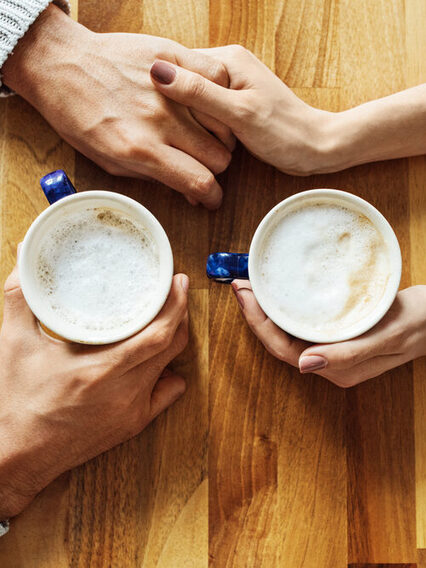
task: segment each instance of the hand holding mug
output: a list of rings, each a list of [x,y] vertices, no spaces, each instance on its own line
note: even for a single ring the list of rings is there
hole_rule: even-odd
[[[273,356],[299,369],[303,373],[314,373],[326,378],[338,386],[347,388],[377,376],[389,370],[426,354],[426,286],[414,286],[400,291],[388,312],[378,324],[366,333],[354,339],[339,343],[314,345],[289,335],[281,329],[268,318],[259,305],[253,293],[249,282],[242,280],[234,280],[232,286],[246,321],[253,332]]]
[[[340,386],[351,386],[423,354],[426,350],[426,286],[413,287],[397,294],[401,273],[401,255],[397,239],[387,220],[369,203],[354,195],[336,190],[321,189],[302,192],[286,199],[273,208],[260,223],[252,239],[249,254],[214,253],[208,257],[207,276],[222,282],[230,282],[249,326],[272,355],[299,368],[301,372],[317,372]],[[248,283],[238,278],[251,278]]]
[[[89,346],[55,340],[42,332],[21,291],[17,266],[5,284],[4,320],[0,335],[0,390],[3,394],[0,401],[0,519],[16,515],[29,504],[37,493],[63,472],[82,463],[139,433],[145,426],[184,393],[185,380],[166,367],[184,349],[188,336],[187,301],[188,279],[185,275],[175,275],[169,296],[159,315],[139,333],[126,340],[110,346]]]

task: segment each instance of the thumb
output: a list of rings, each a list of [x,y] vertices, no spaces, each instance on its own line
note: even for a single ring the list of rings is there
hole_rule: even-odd
[[[185,380],[180,376],[167,369],[165,369],[155,385],[151,395],[151,409],[150,420],[152,420],[163,411],[174,403],[185,392],[186,388]]]
[[[362,337],[356,339],[333,344],[315,345],[310,347],[302,352],[299,359],[299,368],[302,373],[308,373],[327,368],[331,370],[348,370],[353,368],[361,363],[374,357],[381,353],[384,346],[382,342],[377,341],[377,337],[370,337],[368,340]],[[383,355],[388,354],[386,349],[383,349]]]
[[[151,78],[157,90],[169,98],[186,106],[205,113],[231,127],[235,120],[235,105],[237,92],[223,87],[212,82],[198,74],[164,61],[156,60],[151,68]]]

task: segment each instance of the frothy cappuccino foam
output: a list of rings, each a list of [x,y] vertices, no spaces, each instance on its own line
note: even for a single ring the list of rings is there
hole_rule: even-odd
[[[337,203],[309,203],[279,219],[265,237],[259,262],[262,305],[271,313],[280,312],[280,318],[285,319],[309,336],[309,332],[332,333],[343,330],[363,319],[373,311],[383,296],[390,274],[390,263],[387,247],[382,235],[368,218]]]
[[[45,233],[41,242],[36,263],[38,286],[47,309],[71,325],[83,330],[101,332],[119,331],[133,321],[139,320],[155,297],[160,268],[158,247],[149,231],[129,217],[118,211],[107,208],[88,208],[88,209],[67,215]]]

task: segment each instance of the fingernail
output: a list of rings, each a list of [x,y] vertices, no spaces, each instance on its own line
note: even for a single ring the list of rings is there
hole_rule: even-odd
[[[237,287],[232,283],[231,285],[235,296],[242,311],[243,309],[244,311],[244,301],[242,296],[239,292]]]
[[[151,68],[151,76],[158,82],[166,85],[171,84],[174,80],[176,75],[176,71],[174,67],[165,62],[161,61],[155,61]]]
[[[326,367],[328,363],[327,359],[321,356],[315,355],[305,356],[300,358],[299,363],[299,368],[301,373],[307,373],[322,369]]]
[[[187,293],[189,288],[189,279],[187,275],[182,275],[181,278],[181,286],[185,293]]]

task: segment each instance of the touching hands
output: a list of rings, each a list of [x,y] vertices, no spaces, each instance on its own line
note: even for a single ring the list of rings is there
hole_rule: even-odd
[[[350,387],[374,377],[416,358],[426,355],[426,286],[414,286],[399,292],[393,305],[381,321],[367,333],[355,339],[335,344],[313,345],[288,335],[271,321],[260,308],[251,289],[249,282],[242,280],[234,280],[232,286],[244,316],[250,328],[271,354],[279,359],[299,368],[302,373],[313,372],[326,378],[340,387]]]
[[[133,337],[116,344],[96,347],[63,342],[51,338],[42,331],[23,298],[16,266],[5,285],[4,320],[0,335],[0,460],[0,520],[16,515],[31,501],[37,493],[61,473],[136,435],[161,412],[182,395],[185,389],[185,379],[167,369],[167,365],[183,350],[187,342],[188,332],[187,298],[188,278],[182,274],[174,277],[170,294],[162,310],[152,323]]]
[[[183,193],[192,204],[200,202],[210,208],[216,208],[221,204],[222,191],[214,176],[228,166],[234,145],[234,138],[228,127],[200,112],[194,112],[167,99],[156,90],[150,78],[150,67],[157,57],[186,67],[224,86],[228,86],[228,76],[223,64],[206,55],[186,48],[171,40],[137,34],[97,34],[74,22],[53,4],[42,14],[22,39],[2,69],[4,83],[28,100],[66,141],[110,173],[116,175],[153,178]]]
[[[225,67],[229,76],[229,89],[214,83],[187,68],[160,61],[155,62],[151,70],[151,76],[158,91],[175,101],[194,109],[200,109],[231,128],[236,137],[257,157],[284,172],[295,175],[305,175],[338,171],[358,164],[422,154],[426,152],[426,83],[383,98],[371,101],[341,112],[329,112],[311,107],[296,96],[281,80],[250,52],[242,46],[231,46],[199,50],[215,59]]]
[[[311,107],[300,99],[267,67],[248,50],[238,45],[199,50],[199,53],[208,54],[226,67],[230,80],[229,87],[214,83],[187,68],[156,60],[151,70],[152,79],[159,92],[177,102],[197,110],[202,110],[231,128],[236,137],[258,158],[289,174],[306,175],[323,170],[327,153],[331,150],[331,138],[327,138],[327,130],[333,120],[334,114]]]

